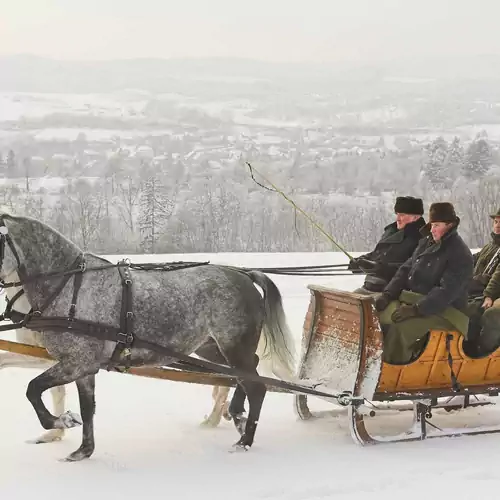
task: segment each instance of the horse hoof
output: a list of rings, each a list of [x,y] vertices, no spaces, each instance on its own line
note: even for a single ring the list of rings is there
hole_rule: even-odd
[[[60,415],[55,424],[56,428],[64,429],[71,428],[82,425],[82,421],[81,416],[77,414],[70,411],[68,411]]]
[[[234,444],[229,451],[231,453],[237,453],[249,451],[250,447],[250,446],[238,442]]]
[[[217,420],[212,418],[207,417],[205,420],[200,423],[201,428],[202,427],[209,428],[214,428],[218,426],[220,422],[220,419]]]
[[[94,449],[90,449],[80,448],[79,449],[64,458],[59,460],[61,462],[76,462],[88,458],[92,455]]]
[[[52,429],[41,436],[35,439],[26,441],[29,444],[41,444],[50,443],[58,441],[61,441],[64,435],[64,429]]]

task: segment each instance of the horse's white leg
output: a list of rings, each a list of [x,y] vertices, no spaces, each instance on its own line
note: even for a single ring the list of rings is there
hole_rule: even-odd
[[[214,406],[210,415],[206,417],[202,424],[209,427],[214,427],[218,426],[220,422],[223,415],[227,420],[231,419],[229,415],[227,410],[228,406],[227,399],[230,391],[230,387],[225,387],[213,386],[212,397],[214,401]]]
[[[0,355],[0,369],[9,368],[30,368],[45,369],[52,365],[53,362],[42,359],[15,353],[5,353]],[[60,415],[64,412],[66,391],[65,386],[51,388],[51,392],[55,414]],[[64,429],[51,429],[38,438],[28,442],[37,443],[46,443],[61,440],[64,435]]]

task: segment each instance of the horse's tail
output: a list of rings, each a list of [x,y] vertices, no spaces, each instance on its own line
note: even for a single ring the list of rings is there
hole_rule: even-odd
[[[294,340],[287,323],[282,303],[281,293],[273,281],[267,276],[261,272],[257,271],[250,271],[248,274],[254,282],[263,289],[265,308],[265,315],[262,333],[257,351],[260,358],[259,367],[259,372],[262,372],[262,367],[266,371],[270,371],[279,378],[283,380],[291,380],[295,374],[295,353]]]

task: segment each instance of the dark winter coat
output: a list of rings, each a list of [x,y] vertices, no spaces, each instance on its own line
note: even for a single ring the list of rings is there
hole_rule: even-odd
[[[485,245],[479,252],[474,255],[475,266],[473,279],[469,288],[469,295],[472,297],[480,296],[489,297],[494,300],[500,298],[500,255],[493,261],[493,265],[488,270],[486,269],[495,256],[496,252],[500,250],[500,235],[491,232],[491,242]]]
[[[420,232],[421,228],[425,226],[425,220],[422,218],[406,225],[402,230],[398,230],[395,222],[385,227],[383,235],[373,251],[359,257],[365,259],[376,262],[378,264],[373,271],[369,271],[366,277],[363,287],[367,290],[374,292],[381,292],[393,277],[400,266],[412,255],[418,244],[422,236]]]
[[[457,227],[453,227],[438,243],[434,241],[427,226],[422,231],[423,237],[412,256],[401,266],[391,281],[384,290],[390,298],[397,299],[403,290],[407,290],[425,295],[417,304],[417,308],[420,315],[425,316],[442,313],[446,308],[450,306],[462,311],[466,310],[469,284],[472,278],[474,265],[471,251],[457,232]]]

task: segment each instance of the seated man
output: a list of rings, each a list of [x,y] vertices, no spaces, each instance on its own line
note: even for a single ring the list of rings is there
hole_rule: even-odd
[[[383,235],[373,251],[350,261],[348,268],[354,272],[361,270],[368,272],[363,287],[357,289],[354,293],[369,294],[381,292],[394,275],[398,269],[412,254],[421,238],[420,229],[426,224],[422,216],[424,212],[422,199],[409,197],[397,197],[394,209],[396,216],[396,221],[385,227]]]
[[[467,353],[473,356],[480,356],[493,352],[500,344],[500,213],[499,209],[496,214],[489,215],[493,222],[493,229],[491,235],[491,241],[482,248],[474,257],[475,264],[473,278],[469,287],[469,299],[468,312],[470,319],[468,334]]]
[[[430,329],[439,329],[459,331],[466,337],[469,319],[465,312],[467,305],[467,292],[473,271],[473,258],[469,249],[457,232],[460,219],[456,216],[453,204],[445,202],[432,204],[429,211],[429,223],[421,231],[424,236],[412,256],[403,264],[375,302],[376,309],[380,312],[380,321],[384,334],[384,361],[394,364],[406,364],[412,361],[413,355],[421,345],[419,341],[423,340]]]

